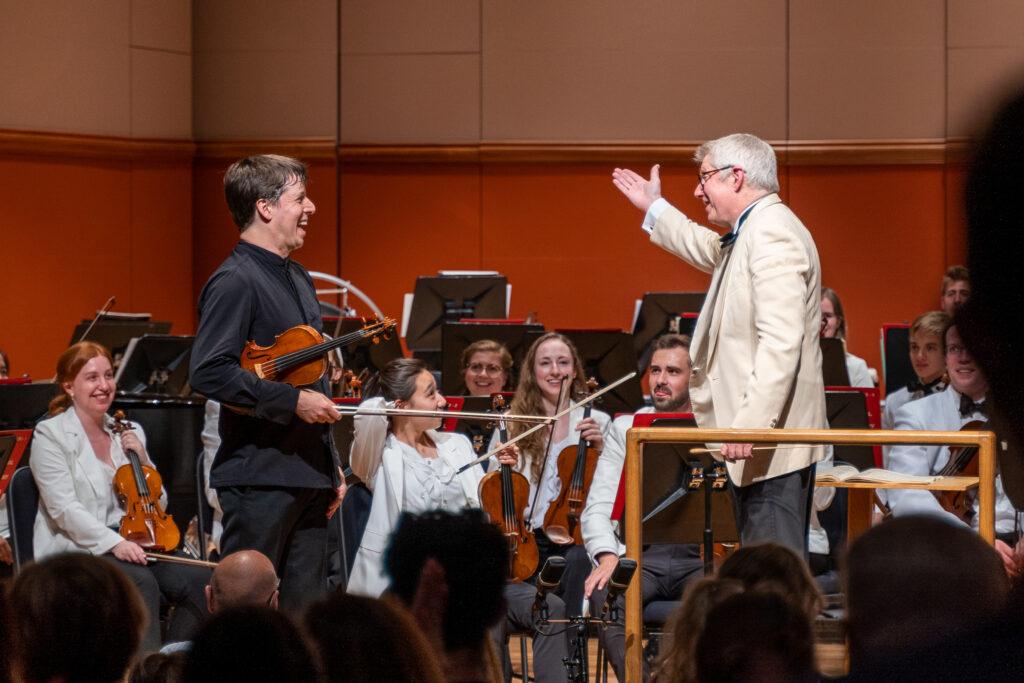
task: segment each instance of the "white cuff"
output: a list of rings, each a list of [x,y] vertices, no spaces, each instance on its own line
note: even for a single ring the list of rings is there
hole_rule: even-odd
[[[654,227],[657,220],[661,214],[670,204],[663,197],[657,199],[651,204],[646,213],[641,228],[650,235],[653,231]]]

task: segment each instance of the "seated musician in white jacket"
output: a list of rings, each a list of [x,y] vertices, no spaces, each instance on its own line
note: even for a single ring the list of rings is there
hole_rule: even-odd
[[[605,601],[607,583],[625,549],[618,536],[611,515],[624,465],[626,434],[633,424],[633,414],[617,416],[609,429],[603,454],[599,459],[581,522],[586,549],[595,566],[585,583],[585,597],[592,600],[592,613],[600,613],[600,607]],[[678,413],[690,411],[688,386],[691,373],[688,336],[667,334],[654,341],[649,380],[654,408],[643,408],[640,412]],[[701,577],[703,565],[697,544],[661,544],[646,546],[643,551],[641,584],[644,604],[656,600],[679,600],[687,582]],[[601,630],[600,635],[618,680],[625,680],[624,660],[625,638],[621,622],[625,612],[619,605],[620,624]]]
[[[950,325],[944,335],[944,350],[950,385],[946,390],[904,405],[895,415],[895,429],[956,431],[973,421],[987,421],[986,397],[989,383],[964,345],[955,325]],[[949,459],[950,449],[946,446],[917,444],[893,446],[888,453],[886,468],[902,473],[918,475],[936,475],[945,467]],[[930,491],[921,490],[889,489],[887,493],[887,502],[894,515],[933,514],[958,524],[964,523],[957,516],[942,508],[937,499]],[[996,534],[1004,537],[1014,534],[1015,510],[1003,491],[1001,478],[996,476]],[[971,526],[978,527],[977,502],[975,501]]]

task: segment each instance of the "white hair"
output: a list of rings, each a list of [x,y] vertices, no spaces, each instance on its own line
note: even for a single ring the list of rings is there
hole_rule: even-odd
[[[747,181],[751,186],[770,192],[778,192],[777,162],[774,150],[767,142],[751,134],[738,133],[705,142],[695,152],[694,159],[699,165],[707,157],[712,167],[736,166],[742,168],[746,175]]]

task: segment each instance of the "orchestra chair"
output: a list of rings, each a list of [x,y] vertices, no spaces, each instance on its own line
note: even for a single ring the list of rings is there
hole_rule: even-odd
[[[369,518],[373,494],[364,483],[358,481],[349,485],[340,509],[342,526],[345,542],[345,555],[344,559],[347,569],[346,575],[350,575],[354,564],[355,557]]]
[[[25,466],[17,469],[12,476],[7,491],[7,507],[14,563],[13,567],[15,576],[19,573],[22,567],[33,560],[34,554],[33,541],[34,525],[39,503],[39,492],[29,467]]]

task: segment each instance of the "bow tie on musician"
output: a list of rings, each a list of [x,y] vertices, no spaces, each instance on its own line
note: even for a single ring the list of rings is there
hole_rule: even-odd
[[[49,417],[37,424],[31,447],[30,467],[39,490],[40,506],[34,528],[34,552],[36,559],[64,552],[86,552],[115,562],[140,591],[149,615],[149,624],[141,647],[146,653],[160,648],[160,604],[163,599],[176,606],[166,632],[169,640],[188,640],[206,612],[204,588],[210,575],[210,569],[167,561],[152,562],[148,550],[157,549],[173,554],[178,542],[178,531],[160,506],[166,503],[166,494],[147,451],[144,432],[136,423],[117,434],[113,420],[107,414],[115,395],[111,355],[102,345],[87,341],[74,344],[58,358],[56,378],[62,392],[51,403]],[[128,518],[141,511],[152,512],[152,517]],[[119,505],[119,498],[130,505],[129,514]],[[127,486],[115,492],[115,483]]]
[[[943,336],[946,368],[950,383],[946,390],[906,404],[895,413],[895,429],[932,430],[990,429],[985,415],[979,408],[985,405],[989,387],[988,381],[965,345],[956,323],[951,323]],[[914,475],[977,476],[977,461],[976,448],[921,445],[897,445],[888,450],[886,468],[895,471]],[[937,515],[957,524],[978,528],[977,499],[973,492],[959,493],[893,489],[887,491],[886,501],[893,515],[924,514]],[[997,539],[996,548],[1009,571],[1017,573],[1021,554],[1019,514],[1004,492],[1001,475],[997,474],[995,483],[996,489],[995,522]]]

